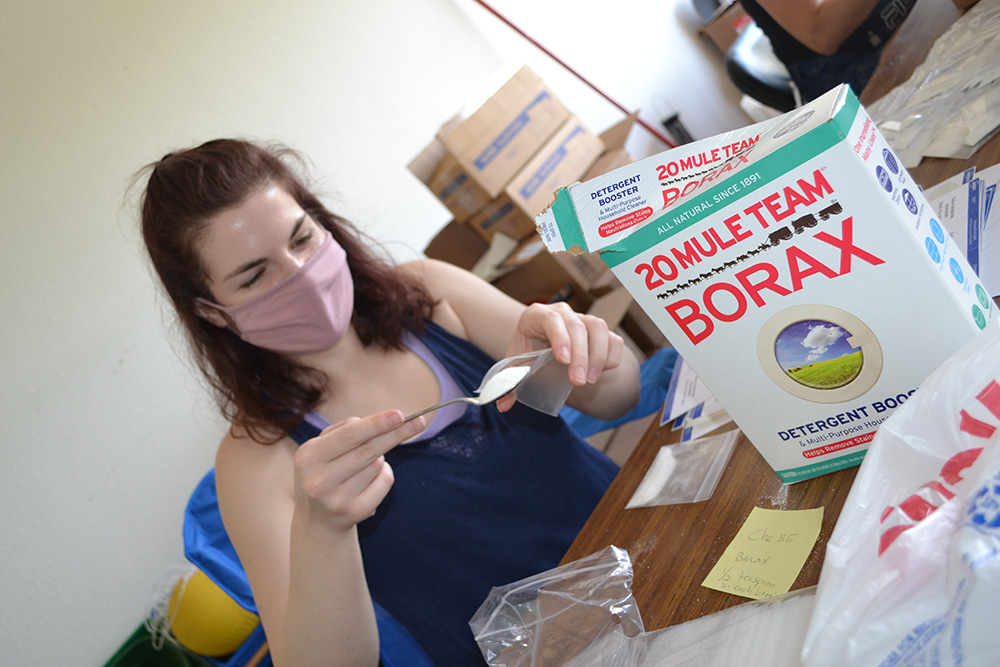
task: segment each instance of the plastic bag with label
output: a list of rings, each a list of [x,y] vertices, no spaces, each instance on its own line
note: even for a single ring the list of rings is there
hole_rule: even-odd
[[[995,629],[996,598],[1000,597],[1000,377],[1000,325],[995,317],[988,327],[929,376],[914,395],[879,427],[828,544],[813,614],[801,653],[806,667],[956,665],[995,665],[1000,658],[1000,634]]]

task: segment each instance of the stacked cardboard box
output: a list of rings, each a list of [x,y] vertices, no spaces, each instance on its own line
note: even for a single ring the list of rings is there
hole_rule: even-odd
[[[516,241],[535,232],[534,216],[548,204],[556,188],[580,179],[605,151],[605,145],[574,116],[530,69],[522,67],[481,102],[475,102],[441,127],[435,139],[411,163],[410,168],[453,214],[455,222],[467,224],[489,242],[499,232]]]
[[[577,310],[586,311],[597,297],[616,287],[617,281],[601,260],[588,254],[549,254],[535,232],[535,216],[549,204],[556,190],[571,183],[592,178],[632,161],[624,147],[635,118],[630,117],[597,136],[572,114],[529,68],[523,67],[442,126],[435,137],[410,163],[409,169],[451,213],[454,219],[430,242],[424,254],[470,269],[522,302],[566,299]],[[662,338],[646,339],[656,328],[632,319],[647,320],[640,308],[634,310],[627,324],[635,330],[641,350],[658,347]]]

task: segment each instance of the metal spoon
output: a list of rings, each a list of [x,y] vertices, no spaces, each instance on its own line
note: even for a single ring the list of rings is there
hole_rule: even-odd
[[[476,397],[459,397],[422,410],[405,418],[406,422],[454,403],[465,402],[482,407],[498,400],[516,389],[521,383],[532,371],[532,366],[510,366],[501,370],[487,380]]]

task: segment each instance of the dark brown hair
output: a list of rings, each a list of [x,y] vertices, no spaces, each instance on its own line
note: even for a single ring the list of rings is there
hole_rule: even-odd
[[[401,347],[404,329],[422,332],[425,318],[431,314],[434,304],[422,284],[401,275],[369,248],[370,242],[349,222],[327,209],[288,164],[295,159],[301,167],[302,159],[292,150],[279,146],[262,146],[241,140],[219,139],[166,156],[153,166],[141,203],[142,233],[150,258],[188,336],[197,365],[209,381],[222,413],[238,428],[260,442],[275,442],[299,423],[304,414],[322,401],[326,378],[321,372],[297,363],[286,356],[248,344],[229,329],[215,326],[196,314],[195,298],[212,299],[198,248],[212,216],[239,204],[266,184],[275,183],[285,189],[310,216],[329,231],[346,252],[355,290],[353,325],[362,343],[388,349]]]

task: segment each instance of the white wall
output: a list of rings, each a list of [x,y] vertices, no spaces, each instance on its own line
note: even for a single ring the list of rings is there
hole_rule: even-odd
[[[6,665],[103,664],[142,620],[155,590],[183,559],[180,532],[184,501],[209,466],[224,426],[186,358],[143,258],[128,186],[135,171],[172,149],[223,135],[282,141],[307,153],[335,207],[389,244],[395,259],[415,258],[448,215],[404,168],[406,164],[473,92],[507,60],[527,58],[570,106],[599,130],[620,118],[616,111],[514,39],[467,0],[305,0],[283,4],[264,0],[154,3],[129,0],[6,2],[0,33],[0,502],[0,640]],[[671,95],[672,84],[690,128],[702,137],[743,124],[716,65],[705,66],[707,52],[668,6],[618,1],[617,7],[654,12],[661,27],[682,35],[674,45],[657,45],[649,58],[686,60],[712,90],[708,99],[688,99],[687,73],[668,71],[653,87],[616,66],[596,73],[632,106],[644,105],[643,94]],[[620,42],[602,60],[642,58],[639,44]],[[500,4],[521,20],[537,15],[526,2]],[[573,58],[576,39],[558,42]],[[563,3],[535,1],[536,9]]]
[[[697,33],[699,22],[690,0],[613,0],[590,0],[571,2],[556,0],[496,0],[487,2],[530,39],[525,38],[474,2],[461,2],[475,24],[505,58],[527,62],[593,130],[600,131],[622,119],[622,112],[529,40],[533,40],[607,96],[660,131],[660,122],[676,111],[694,139],[704,138],[748,124],[749,120],[739,109],[740,94],[727,78],[718,49]],[[649,132],[637,126],[627,147],[635,158],[664,151],[665,146]]]

